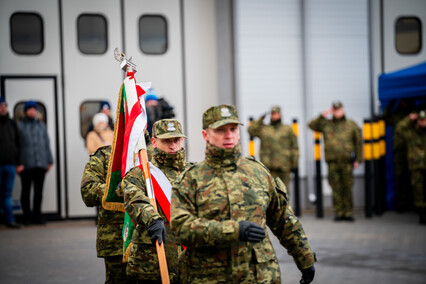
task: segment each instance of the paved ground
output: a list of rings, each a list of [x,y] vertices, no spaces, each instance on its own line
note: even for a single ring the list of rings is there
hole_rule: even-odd
[[[311,215],[305,214],[301,219],[313,249],[317,253],[318,261],[316,265],[317,271],[314,283],[336,284],[347,283],[397,283],[426,283],[426,226],[419,226],[417,217],[413,213],[399,214],[389,212],[380,217],[368,219],[358,215],[355,223],[334,223],[331,216],[327,216],[323,219],[318,219]],[[17,231],[0,227],[0,283],[104,283],[104,271],[103,260],[96,258],[95,244],[96,230],[94,221],[62,221],[49,223],[45,226],[30,226]],[[280,262],[283,279],[283,283],[299,283],[300,273],[286,251],[273,239]]]

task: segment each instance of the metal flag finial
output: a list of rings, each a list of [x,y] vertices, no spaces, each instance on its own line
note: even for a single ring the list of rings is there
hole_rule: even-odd
[[[117,47],[114,50],[114,56],[116,60],[120,62],[120,66],[125,72],[129,72],[133,71],[135,73],[137,72],[136,67],[136,63],[135,65],[132,61],[131,63],[132,57],[131,57],[128,59],[125,54],[120,52]]]

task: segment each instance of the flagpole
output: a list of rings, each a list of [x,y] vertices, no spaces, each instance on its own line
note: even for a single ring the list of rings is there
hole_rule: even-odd
[[[139,137],[136,147],[135,151],[135,155],[139,155],[141,160],[141,164],[146,184],[146,188],[150,202],[157,212],[158,212],[155,195],[152,184],[151,176],[149,168],[149,163],[144,133],[142,132]],[[163,284],[169,284],[170,282],[168,269],[166,256],[164,246],[164,239],[161,245],[159,243],[157,238],[156,242],[156,248],[159,264],[161,279]],[[136,73],[136,65],[130,61],[131,59],[127,59],[125,55],[119,52],[117,48],[114,51],[114,55],[117,61],[119,61],[122,69],[126,72],[132,72]]]

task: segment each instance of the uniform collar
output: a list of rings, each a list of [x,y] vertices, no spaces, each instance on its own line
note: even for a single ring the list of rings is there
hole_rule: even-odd
[[[185,151],[183,148],[180,150],[175,154],[169,154],[164,151],[163,151],[158,148],[154,148],[154,152],[152,160],[152,162],[155,166],[160,167],[170,167],[181,170],[185,167]]]
[[[218,168],[230,166],[237,166],[239,159],[241,156],[241,145],[239,142],[234,148],[228,149],[223,149],[219,147],[213,145],[207,142],[206,144],[205,157],[207,163],[214,168]]]

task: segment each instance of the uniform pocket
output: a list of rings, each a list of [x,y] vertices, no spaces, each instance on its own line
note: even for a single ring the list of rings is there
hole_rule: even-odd
[[[253,247],[254,255],[255,253],[257,263],[262,263],[271,261],[276,259],[276,255],[271,243],[270,243],[269,239],[265,238],[263,242],[259,243],[256,243]]]

